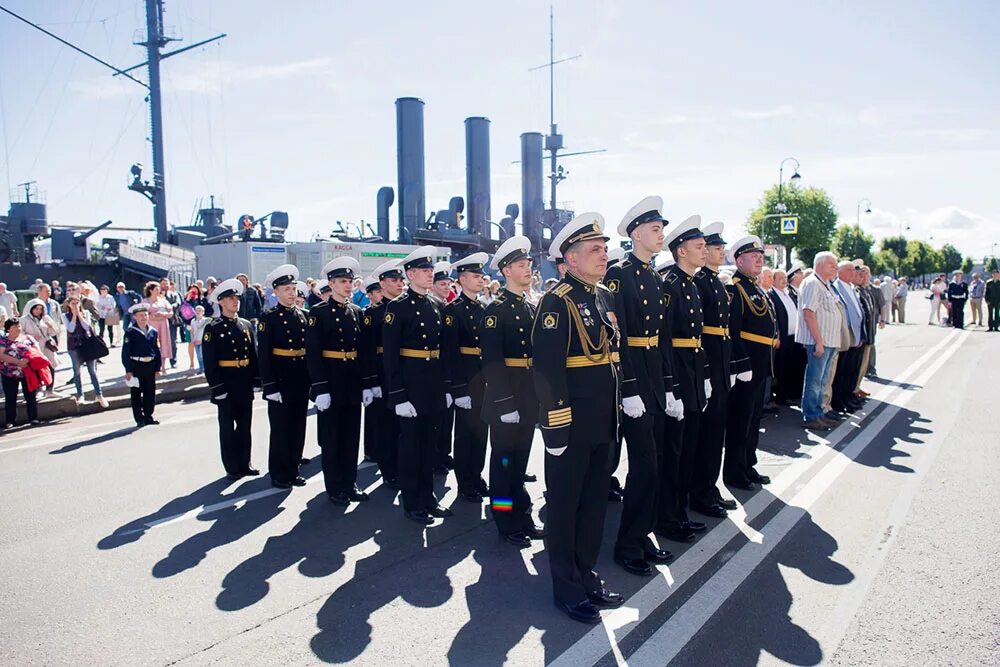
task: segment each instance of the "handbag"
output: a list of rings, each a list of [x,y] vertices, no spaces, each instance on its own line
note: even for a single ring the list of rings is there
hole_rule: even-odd
[[[179,309],[180,317],[186,322],[190,322],[195,316],[195,311],[191,304],[185,301],[180,305]]]
[[[54,336],[46,339],[44,342],[45,348],[53,352],[58,352],[58,345],[57,338]]]
[[[80,340],[76,348],[79,360],[84,363],[102,358],[109,355],[109,350],[102,338],[89,333]]]

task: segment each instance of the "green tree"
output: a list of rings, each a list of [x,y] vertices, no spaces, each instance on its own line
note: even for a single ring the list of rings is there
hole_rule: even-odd
[[[855,225],[847,225],[843,224],[836,227],[831,242],[831,248],[840,258],[853,259],[862,258],[868,266],[873,266],[874,250],[873,252],[874,238]]]
[[[940,251],[941,259],[940,270],[947,273],[957,270],[961,267],[963,258],[961,254],[955,247],[950,244],[945,244]]]
[[[966,275],[971,274],[973,269],[974,265],[973,259],[967,255],[962,263],[961,269]]]
[[[788,263],[790,267],[793,249],[801,262],[811,266],[814,257],[818,252],[829,249],[831,237],[836,224],[837,214],[829,197],[824,190],[814,187],[805,188],[789,185],[782,188],[782,201],[789,215],[798,215],[798,233],[794,235],[780,235],[779,217],[768,217],[778,213],[778,186],[776,185],[765,192],[756,209],[750,212],[746,226],[748,233],[759,236],[764,243],[783,245],[788,251]]]
[[[906,258],[903,264],[904,274],[911,276],[918,276],[930,273],[935,271],[939,265],[941,260],[939,253],[932,248],[929,244],[923,241],[915,240],[908,242],[907,246]]]
[[[1000,263],[995,256],[990,258],[986,265],[986,270],[991,274],[995,272],[1000,271]]]
[[[878,255],[881,262],[888,266],[892,267],[897,277],[901,275],[908,275],[908,267],[903,264],[908,254],[908,243],[905,237],[899,235],[882,239]]]

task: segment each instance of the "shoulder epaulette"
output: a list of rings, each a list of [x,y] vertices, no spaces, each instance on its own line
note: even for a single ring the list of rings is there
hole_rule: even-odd
[[[704,278],[705,276],[704,269],[700,269],[696,272],[695,277],[700,278]]]
[[[552,288],[552,292],[555,296],[562,297],[569,293],[573,288],[571,284],[565,283],[560,283]]]
[[[677,274],[672,271],[668,271],[664,277],[665,281],[672,284],[677,281]]]
[[[734,285],[739,283],[741,279],[737,276],[733,276],[731,279],[731,283]]]

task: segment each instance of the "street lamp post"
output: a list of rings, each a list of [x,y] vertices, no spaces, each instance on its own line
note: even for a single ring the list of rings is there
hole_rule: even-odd
[[[773,216],[778,220],[778,230],[780,239],[781,223],[779,218],[789,210],[783,201],[783,182],[784,184],[783,171],[784,165],[788,162],[794,162],[793,173],[789,180],[789,184],[796,184],[800,181],[801,177],[798,171],[800,164],[796,158],[792,157],[786,157],[779,165],[779,184],[778,201],[775,206],[776,215]],[[761,235],[765,237],[764,228],[767,218],[772,216],[765,216],[761,223]],[[790,263],[790,251],[786,260]],[[775,244],[781,246],[784,251],[784,244]]]
[[[865,214],[871,214],[872,212],[870,199],[865,198],[858,201],[856,216],[856,227],[853,245],[853,258],[856,259],[858,254],[858,240],[861,234],[860,225],[860,216],[863,203],[865,206]]]

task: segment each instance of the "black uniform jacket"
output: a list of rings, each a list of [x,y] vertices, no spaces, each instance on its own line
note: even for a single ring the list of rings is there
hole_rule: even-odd
[[[202,342],[202,351],[205,368],[205,374],[209,385],[212,401],[225,394],[229,400],[253,400],[253,387],[258,377],[258,366],[257,355],[250,322],[242,318],[217,317],[211,320],[205,327]]]
[[[382,328],[388,299],[384,299],[378,305],[370,304],[363,311],[361,322],[361,349],[360,356],[363,388],[385,387],[384,372],[382,358],[383,351],[382,342]]]
[[[729,332],[729,296],[724,285],[713,270],[705,266],[695,274],[694,281],[701,295],[703,319],[702,346],[705,351],[713,391],[728,391],[731,374],[732,344]]]
[[[614,294],[600,282],[593,285],[568,272],[563,279],[543,296],[534,320],[532,338],[535,387],[539,402],[541,428],[547,449],[566,447],[570,441],[596,442],[612,440],[617,429],[619,336]]]
[[[137,362],[132,358],[151,358],[152,367],[158,371],[162,363],[161,355],[158,343],[157,331],[151,326],[144,332],[133,323],[124,332],[122,348],[122,363],[126,373],[133,373],[135,370],[134,366]]]
[[[616,296],[619,317],[618,322],[621,334],[622,397],[640,396],[647,410],[665,410],[665,393],[673,390],[672,359],[668,347],[661,347],[658,342],[664,330],[665,314],[662,281],[650,263],[641,261],[629,252],[621,263],[607,270],[604,283]]]
[[[481,336],[482,360],[486,383],[482,416],[484,421],[496,423],[502,415],[518,411],[520,424],[537,422],[539,405],[536,396],[531,364],[533,354],[531,331],[535,316],[535,307],[523,296],[517,295],[505,289],[485,309],[480,328]]]
[[[332,404],[339,406],[359,405],[361,401],[362,383],[362,362],[359,356],[369,351],[361,351],[361,334],[362,310],[351,302],[341,304],[331,297],[328,301],[318,303],[309,310],[306,340],[308,368],[311,381],[310,396],[314,399],[321,394],[330,394]]]
[[[730,295],[730,332],[733,348],[732,374],[752,371],[755,380],[761,380],[771,375],[772,371],[773,343],[777,332],[776,324],[769,300],[753,279],[738,270],[727,289]]]
[[[675,264],[668,269],[664,276],[664,287],[667,317],[667,326],[666,330],[673,356],[674,396],[683,401],[685,412],[699,412],[706,404],[704,381],[707,376],[707,356],[702,346],[703,310],[700,292],[692,277]]]
[[[454,398],[470,395],[470,384],[480,390],[483,382],[480,337],[480,324],[485,307],[476,300],[470,298],[463,293],[442,308],[444,328],[442,334],[442,353],[445,363],[445,369],[451,392]]]
[[[383,365],[386,381],[382,393],[392,407],[410,401],[419,416],[446,409],[446,398],[447,384],[440,352],[442,322],[438,305],[428,296],[409,290],[386,306],[382,327]]]
[[[296,306],[286,307],[279,304],[264,313],[258,321],[258,362],[262,387],[262,394],[266,396],[277,392],[281,394],[283,401],[299,401],[308,400],[310,382],[306,359],[306,317],[303,311]]]

